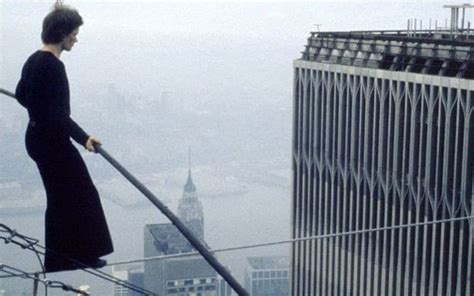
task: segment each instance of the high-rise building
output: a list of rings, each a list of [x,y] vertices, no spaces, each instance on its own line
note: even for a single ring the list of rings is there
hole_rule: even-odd
[[[202,242],[204,239],[204,218],[202,205],[197,195],[196,187],[192,181],[191,172],[190,168],[188,172],[188,177],[185,185],[184,185],[182,197],[179,202],[178,209],[178,216],[191,230]]]
[[[144,283],[145,288],[160,295],[182,295],[179,293],[184,293],[184,295],[190,295],[195,292],[206,293],[201,296],[215,296],[217,292],[217,276],[214,270],[203,258],[198,255],[187,256],[147,261],[145,262]],[[173,224],[154,224],[145,226],[145,258],[158,256],[190,253],[195,250]]]
[[[222,280],[211,266],[199,255],[187,255],[178,257],[145,261],[144,287],[160,295],[187,296],[230,296],[230,288]],[[146,225],[144,236],[145,258],[167,255],[185,254],[195,251],[192,246],[174,225],[168,223]],[[197,196],[196,187],[192,181],[191,170],[189,169],[187,181],[184,187],[182,197],[179,201],[178,216],[191,231],[204,243],[204,222],[202,205]]]
[[[313,32],[300,59],[294,61],[294,104],[292,157],[293,173],[293,239],[361,230],[450,219],[464,219],[457,221],[322,239],[295,242],[292,246],[291,295],[473,295],[473,262],[474,220],[465,218],[473,214],[474,152],[474,40],[471,31],[456,27],[457,18],[451,29],[415,31]]]
[[[264,257],[251,257],[247,258],[247,265],[245,277],[245,286],[250,295],[251,296],[289,296],[289,257],[273,256],[266,256]]]

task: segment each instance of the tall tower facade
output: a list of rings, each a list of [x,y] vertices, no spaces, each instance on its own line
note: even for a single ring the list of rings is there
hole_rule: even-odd
[[[178,257],[156,260],[151,260],[144,263],[144,284],[146,288],[161,295],[168,295],[172,296],[185,295],[197,295],[208,296],[229,295],[227,294],[220,294],[221,290],[225,292],[227,287],[221,284],[219,278],[213,268],[199,255]],[[144,243],[145,257],[150,257],[194,252],[193,247],[174,225],[167,223],[157,224],[145,225]],[[204,237],[204,222],[202,205],[197,195],[196,188],[193,182],[191,174],[191,169],[189,168],[187,180],[184,186],[182,198],[179,200],[178,209],[178,216],[195,235],[205,244]]]
[[[457,30],[421,32],[391,31],[312,33],[301,59],[294,61],[294,104],[292,158],[293,174],[292,210],[293,238],[297,238],[450,219],[463,219],[450,222],[298,242],[292,244],[291,295],[473,295],[473,250],[474,230],[473,209],[474,157],[474,44],[471,36]]]
[[[185,185],[184,185],[182,197],[179,201],[178,210],[178,216],[194,233],[201,241],[204,241],[204,220],[202,204],[197,195],[196,188],[192,180],[191,173],[191,169],[189,169],[187,181]]]

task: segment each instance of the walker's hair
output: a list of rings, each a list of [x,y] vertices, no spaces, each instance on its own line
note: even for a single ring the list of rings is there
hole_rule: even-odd
[[[54,6],[52,11],[44,18],[43,22],[43,26],[41,36],[43,43],[48,44],[53,44],[61,42],[66,36],[73,32],[76,28],[80,27],[83,23],[82,17],[79,14],[77,10],[69,6],[63,5],[62,1],[57,1]]]

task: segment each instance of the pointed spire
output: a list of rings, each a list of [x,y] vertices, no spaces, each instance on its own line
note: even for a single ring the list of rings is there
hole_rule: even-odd
[[[203,210],[202,205],[197,195],[196,188],[192,180],[191,167],[191,146],[188,149],[188,176],[183,192],[182,197],[179,201],[178,208],[178,215],[199,238],[199,239],[204,240],[204,225]]]
[[[196,191],[196,188],[194,184],[193,183],[191,175],[191,146],[189,146],[188,151],[188,176],[187,181],[184,187],[184,190],[188,192],[192,192]]]
[[[188,149],[188,162],[189,162],[188,164],[188,168],[190,172],[191,170],[191,147],[189,144]]]

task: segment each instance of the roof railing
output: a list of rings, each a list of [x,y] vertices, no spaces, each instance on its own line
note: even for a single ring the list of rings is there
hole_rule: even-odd
[[[319,32],[311,31],[309,39],[322,38],[350,38],[366,40],[378,40],[410,42],[417,42],[438,44],[445,45],[468,46],[474,46],[474,29],[460,29],[452,31],[450,30],[438,30],[435,31],[431,30],[418,30],[415,35],[406,30],[395,30],[373,31],[333,31]]]

